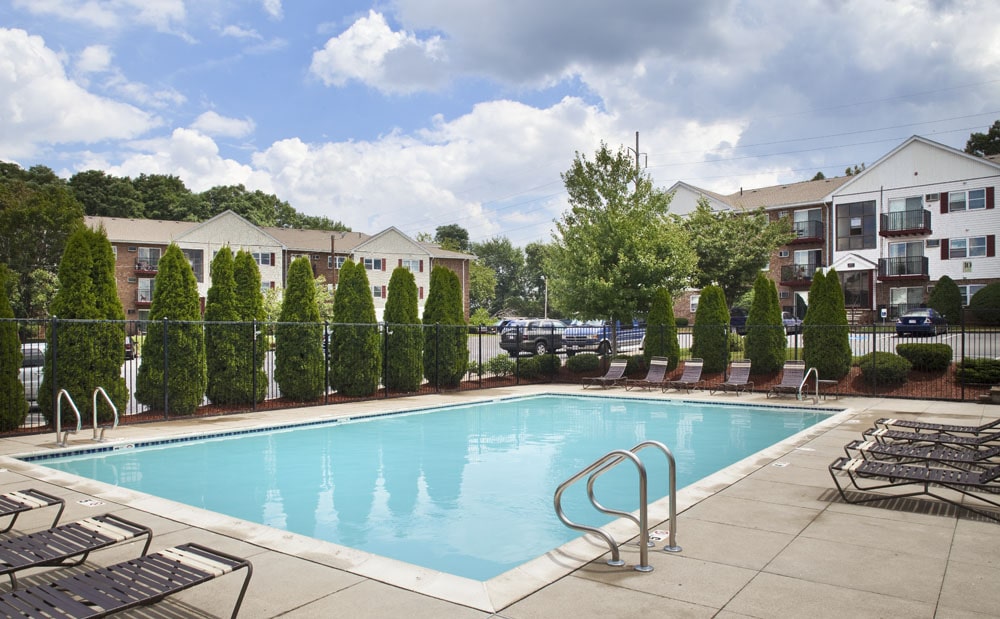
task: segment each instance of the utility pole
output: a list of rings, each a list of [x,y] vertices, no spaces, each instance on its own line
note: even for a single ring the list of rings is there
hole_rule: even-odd
[[[635,137],[635,148],[628,147],[628,150],[635,154],[635,181],[636,193],[638,193],[640,170],[640,155],[642,156],[647,166],[648,164],[647,153],[640,153],[639,148],[639,132],[636,130]]]

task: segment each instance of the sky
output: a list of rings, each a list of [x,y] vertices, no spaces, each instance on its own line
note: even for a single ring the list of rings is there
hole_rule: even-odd
[[[971,132],[985,132],[1000,116],[1000,1],[991,0],[429,0],[0,0],[0,159],[27,167],[44,164],[64,178],[88,169],[115,175],[175,174],[193,191],[237,184],[276,195],[302,213],[325,216],[372,235],[392,225],[412,236],[454,223],[466,229],[474,243],[505,236],[516,246],[549,241],[568,204],[561,176],[579,153],[591,158],[602,142],[635,155],[656,186],[665,189],[680,181],[721,193],[843,174],[846,167],[874,162],[914,134],[962,149]]]

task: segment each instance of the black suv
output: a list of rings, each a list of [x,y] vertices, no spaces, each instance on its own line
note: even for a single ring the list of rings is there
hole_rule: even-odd
[[[540,355],[556,351],[563,346],[563,332],[566,326],[562,321],[553,319],[521,319],[512,321],[503,327],[500,336],[500,347],[511,356],[515,357],[521,352],[527,352]]]

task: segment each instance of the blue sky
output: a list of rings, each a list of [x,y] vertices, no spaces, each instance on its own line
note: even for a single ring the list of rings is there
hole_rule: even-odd
[[[603,140],[613,147],[633,147],[637,130],[648,173],[661,188],[680,180],[721,193],[842,173],[846,167],[875,161],[914,133],[962,149],[971,131],[985,131],[1000,115],[1000,3],[995,0],[644,0],[555,2],[551,0],[408,0],[323,2],[306,0],[3,0],[0,4],[0,160],[47,165],[63,177],[96,168],[115,175],[175,174],[194,191],[234,183],[276,194],[302,212],[342,221],[357,231],[374,233],[393,225],[412,235],[449,224],[462,225],[476,242],[503,235],[517,245],[550,238],[553,223],[567,207],[560,176],[578,151],[590,156]]]

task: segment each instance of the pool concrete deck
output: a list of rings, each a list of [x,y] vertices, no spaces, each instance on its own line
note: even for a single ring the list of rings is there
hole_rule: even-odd
[[[584,538],[486,584],[460,579],[22,462],[6,456],[51,451],[55,433],[0,439],[0,492],[33,487],[66,497],[64,522],[111,511],[154,528],[153,550],[193,540],[252,560],[254,573],[240,616],[254,618],[498,617],[507,619],[640,617],[871,617],[996,617],[1000,606],[1000,524],[967,516],[936,501],[896,500],[885,506],[846,504],[836,494],[827,466],[877,418],[886,416],[976,424],[1000,416],[1000,407],[980,404],[850,397],[819,402],[819,408],[844,411],[818,426],[678,492],[677,541],[683,552],[650,551],[651,574],[632,570],[640,555],[634,544],[621,547],[627,567],[606,566],[606,549]],[[123,444],[135,441],[481,400],[540,392],[624,396],[622,389],[583,391],[576,386],[545,385],[398,399],[119,427],[108,438]],[[138,617],[228,617],[243,578],[226,575],[150,607],[120,615]],[[767,401],[763,395],[658,394],[629,391],[628,396],[795,405],[793,397]],[[136,556],[140,549],[135,543],[93,554],[84,567],[96,567]],[[29,532],[49,525],[51,510],[35,510],[20,517],[15,532]],[[80,568],[31,572],[18,579],[25,587]],[[70,436],[70,446],[93,446],[88,433]]]

